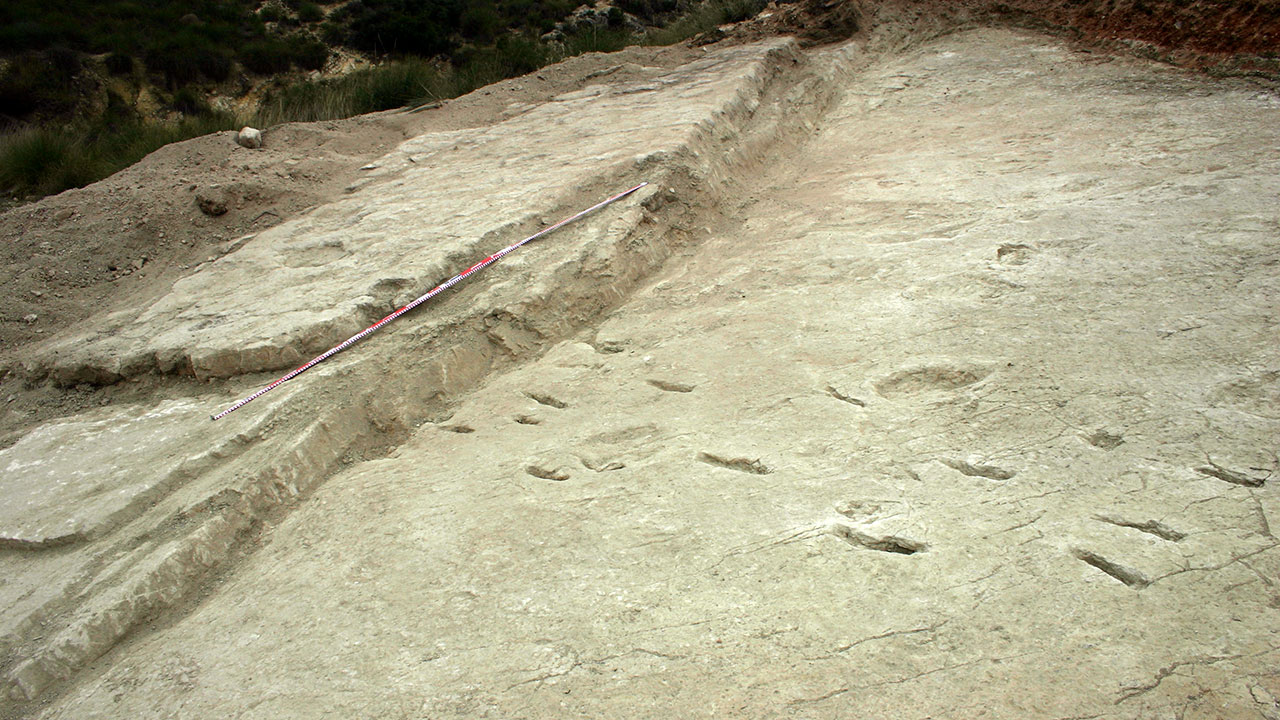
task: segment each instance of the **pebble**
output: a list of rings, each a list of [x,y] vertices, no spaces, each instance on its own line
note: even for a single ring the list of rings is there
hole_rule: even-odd
[[[35,314],[27,314],[22,318],[24,322],[30,324],[34,323],[38,320],[38,316]]]
[[[203,214],[214,217],[220,216],[226,213],[228,209],[225,197],[219,192],[212,190],[208,193],[198,193],[196,196],[196,203]]]

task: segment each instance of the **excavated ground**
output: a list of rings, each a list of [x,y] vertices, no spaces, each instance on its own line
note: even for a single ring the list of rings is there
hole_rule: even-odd
[[[885,53],[866,40],[805,51],[785,38],[689,53],[678,62],[628,65],[486,124],[419,133],[377,160],[352,192],[243,241],[162,292],[62,332],[23,357],[24,374],[62,384],[147,385],[154,393],[37,425],[0,453],[4,675],[9,717],[727,717],[1280,718],[1280,546],[1273,531],[1280,410],[1280,97],[1264,86],[1075,51],[1042,34],[974,28]],[[522,251],[379,335],[216,424],[206,416],[432,284],[544,224],[645,179],[644,191]]]

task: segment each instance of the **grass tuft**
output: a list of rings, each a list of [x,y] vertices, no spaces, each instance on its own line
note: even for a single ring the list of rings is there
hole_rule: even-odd
[[[32,128],[0,136],[0,191],[19,197],[44,196],[87,185],[131,165],[166,144],[237,127],[234,118],[224,113],[210,112],[178,123],[164,125],[133,119],[78,128]]]

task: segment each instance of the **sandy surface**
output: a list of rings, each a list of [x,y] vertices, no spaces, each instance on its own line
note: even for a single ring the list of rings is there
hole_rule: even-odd
[[[862,41],[806,50],[782,40],[584,63],[627,76],[530,99],[482,122],[425,128],[371,162],[362,185],[229,249],[221,260],[96,319],[122,323],[109,337],[72,327],[21,351],[28,376],[104,382],[111,405],[41,423],[9,414],[14,440],[0,455],[5,495],[3,568],[5,676],[12,717],[733,717],[1280,718],[1280,550],[1273,529],[1280,415],[1280,214],[1280,97],[1251,81],[1214,79],[1137,60],[1101,57],[1028,32],[976,28],[880,53]],[[235,334],[199,330],[182,312],[235,317],[241,331],[308,293],[403,292],[639,179],[654,186],[490,270],[482,279],[216,425],[199,418],[258,386],[301,345],[341,338],[346,326],[294,312],[251,353],[233,354]],[[396,241],[397,252],[375,242],[293,263],[299,244],[339,229],[343,217]],[[470,208],[487,192],[517,215],[495,220]],[[184,298],[216,279],[216,311]],[[512,182],[551,188],[527,201],[503,194]],[[579,184],[578,154],[599,160],[589,188]],[[504,165],[524,153],[545,159],[538,171]],[[441,236],[416,241],[413,228],[429,222]],[[200,380],[173,376],[185,356]]]

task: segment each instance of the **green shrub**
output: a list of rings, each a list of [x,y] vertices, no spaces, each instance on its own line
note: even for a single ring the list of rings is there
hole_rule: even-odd
[[[144,62],[149,70],[162,76],[170,89],[175,89],[202,79],[221,81],[229,78],[232,67],[232,60],[227,50],[191,28],[184,28],[176,32],[157,39],[144,53]]]
[[[315,2],[301,2],[297,8],[297,16],[299,20],[304,23],[313,23],[324,19],[324,12]]]
[[[722,24],[739,21],[753,16],[763,9],[765,2],[761,0],[708,0],[696,6],[667,25],[647,33],[644,43],[651,45],[668,45],[677,43],[704,32],[712,30]]]
[[[48,47],[61,39],[61,34],[53,27],[46,23],[28,20],[9,23],[0,23],[0,49],[9,51],[36,50]]]
[[[588,52],[614,52],[636,42],[634,36],[624,28],[619,27],[611,28],[599,28],[591,27],[566,37],[564,43],[566,56],[574,56]]]
[[[51,179],[77,154],[77,148],[63,133],[50,129],[41,128],[22,131],[0,137],[0,189],[16,195],[47,194],[56,184]]]
[[[467,46],[455,53],[453,65],[456,73],[467,79],[468,90],[481,85],[528,73],[546,65],[552,58],[546,46],[533,38],[523,35],[508,34],[499,38],[492,46]]]
[[[450,52],[455,46],[450,37],[452,30],[458,26],[461,12],[461,0],[443,0],[427,3],[416,0],[354,0],[339,11],[340,16],[349,23],[350,31],[346,41],[354,47],[374,54],[412,55],[431,57]]]
[[[407,60],[388,63],[374,68],[360,70],[338,78],[298,83],[278,92],[263,103],[255,122],[262,127],[290,121],[330,120],[405,106],[427,97],[452,97],[453,78],[439,71],[429,63],[421,60]]]
[[[727,0],[721,4],[723,17],[720,23],[733,23],[742,21],[753,17],[763,10],[766,4],[765,0]]]
[[[38,111],[47,115],[54,115],[70,112],[78,103],[78,94],[73,85],[73,76],[64,65],[50,61],[46,53],[27,52],[12,58],[7,72],[0,76],[0,114],[15,118],[27,117]]]
[[[236,127],[235,119],[226,114],[209,111],[202,115],[174,124],[158,124],[141,121],[135,117],[115,118],[85,127],[43,128],[29,129],[0,136],[0,191],[18,196],[35,196],[53,194],[92,183],[136,162],[151,152],[169,143]]]
[[[289,41],[289,49],[293,62],[301,68],[308,70],[319,70],[323,68],[329,57],[329,49],[324,43],[312,38],[301,36],[293,36]]]
[[[106,57],[104,61],[106,67],[109,72],[114,75],[128,75],[132,74],[134,66],[134,59],[129,55],[116,52],[111,52]]]
[[[331,21],[327,21],[321,27],[321,40],[328,45],[344,45],[348,44],[348,33],[346,28],[342,24]]]
[[[211,109],[205,97],[188,85],[175,92],[171,104],[174,109],[186,115],[204,115],[210,113]]]
[[[484,42],[491,42],[505,27],[502,19],[491,5],[478,4],[470,7],[460,16],[460,29],[463,36],[473,41]]]
[[[260,39],[248,43],[241,49],[240,56],[241,61],[249,72],[265,75],[275,74],[289,70],[292,62],[292,54],[290,46],[284,41],[273,39]]]
[[[267,22],[279,22],[285,19],[285,12],[281,7],[273,3],[268,3],[261,8],[258,12],[258,17]]]
[[[618,0],[617,5],[622,10],[648,22],[653,22],[661,15],[672,13],[678,9],[677,0]]]

